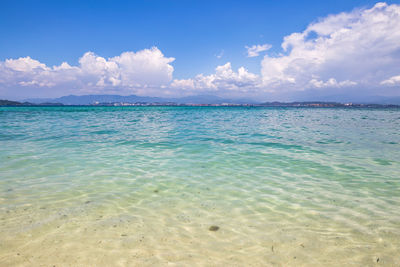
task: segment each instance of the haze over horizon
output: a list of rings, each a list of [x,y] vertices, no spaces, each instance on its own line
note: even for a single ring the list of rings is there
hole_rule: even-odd
[[[278,3],[255,1],[248,3],[220,1],[216,2],[155,1],[126,3],[122,2],[81,2],[57,3],[50,1],[3,1],[1,5],[4,15],[0,19],[0,33],[3,40],[0,44],[0,99],[54,98],[69,95],[104,94],[133,95],[159,97],[181,97],[197,95],[213,95],[225,98],[287,101],[315,99],[334,100],[338,99],[355,100],[370,98],[375,96],[400,97],[400,1],[377,2],[373,1],[335,1],[335,4],[312,1],[301,3],[286,1]]]

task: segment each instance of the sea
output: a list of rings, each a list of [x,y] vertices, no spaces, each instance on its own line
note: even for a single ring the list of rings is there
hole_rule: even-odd
[[[84,107],[0,107],[0,266],[400,266],[400,109],[381,108],[211,107]]]

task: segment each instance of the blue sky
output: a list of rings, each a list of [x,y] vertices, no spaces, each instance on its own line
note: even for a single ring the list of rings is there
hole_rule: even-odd
[[[259,72],[259,61],[253,58],[247,58],[245,46],[262,43],[272,44],[272,51],[279,52],[282,39],[285,35],[302,30],[311,22],[329,14],[349,11],[356,7],[373,5],[376,1],[351,1],[347,0],[331,1],[195,1],[187,0],[135,1],[21,1],[15,0],[9,1],[1,0],[0,31],[1,35],[0,50],[0,60],[29,56],[49,65],[57,65],[65,61],[77,65],[78,58],[88,51],[92,51],[104,57],[111,57],[126,51],[135,51],[156,46],[167,56],[176,57],[174,75],[178,78],[189,78],[199,73],[211,73],[217,65],[230,61],[233,66],[239,67],[243,65],[253,72]],[[223,55],[219,60],[215,55],[220,55],[223,50]]]
[[[4,66],[7,59],[15,60],[28,57],[50,67],[66,62],[71,66],[78,66],[80,58],[88,51],[107,60],[128,51],[136,52],[155,47],[167,58],[175,59],[164,63],[172,65],[173,70],[166,79],[161,79],[157,85],[138,83],[130,79],[132,84],[116,83],[111,86],[102,85],[102,89],[85,91],[75,84],[76,94],[91,93],[118,93],[125,94],[134,93],[147,95],[162,94],[180,95],[210,93],[237,97],[246,96],[246,90],[232,92],[228,87],[219,89],[203,86],[201,90],[177,90],[180,84],[184,87],[188,83],[175,83],[173,90],[156,91],[154,87],[169,88],[174,80],[190,80],[200,74],[205,76],[215,74],[217,66],[225,66],[230,63],[229,67],[235,72],[242,66],[250,74],[259,75],[263,81],[266,74],[264,56],[277,57],[284,52],[281,46],[285,37],[298,32],[304,32],[310,24],[344,12],[350,13],[360,9],[365,10],[373,8],[377,1],[215,1],[165,0],[161,1],[13,1],[2,0],[0,4],[0,60]],[[0,85],[0,96],[21,98],[25,94],[32,96],[55,96],[75,92],[62,89],[65,84],[54,81],[40,84],[32,73],[22,78],[19,69],[13,78],[5,77]],[[341,82],[351,85],[352,77],[335,77],[318,73],[313,76],[320,85],[329,85],[329,79],[335,79],[337,84]],[[272,48],[261,52],[259,56],[249,57],[246,48],[255,45],[267,45]],[[272,92],[270,83],[262,91],[247,94],[254,98]],[[400,67],[398,73],[389,73],[381,77],[382,82],[400,74]],[[397,90],[392,89],[381,92],[368,92],[372,94],[396,94]],[[387,6],[396,5],[400,1],[386,1]],[[397,66],[397,60],[389,67]],[[246,76],[246,81],[255,77]],[[152,88],[147,91],[143,87]],[[15,92],[20,88],[20,93]]]

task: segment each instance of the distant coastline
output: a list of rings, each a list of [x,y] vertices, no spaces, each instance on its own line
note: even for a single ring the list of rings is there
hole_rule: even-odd
[[[164,102],[137,102],[133,103],[127,102],[117,102],[101,103],[85,104],[79,105],[75,104],[69,105],[69,104],[45,102],[43,103],[38,103],[22,102],[6,100],[0,100],[0,106],[17,107],[26,107],[49,106],[84,106],[95,107],[95,106],[106,107],[138,106],[176,106],[211,107],[303,107],[326,108],[396,108],[400,108],[400,105],[388,104],[381,104],[345,103],[316,101],[294,102],[266,102],[258,104],[244,103],[220,103],[216,104],[202,103],[186,103]]]

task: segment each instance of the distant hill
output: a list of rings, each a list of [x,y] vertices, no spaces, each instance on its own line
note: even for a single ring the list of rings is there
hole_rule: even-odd
[[[55,99],[36,99],[37,103],[11,101],[9,100],[0,100],[0,106],[64,106],[64,103],[47,102],[41,103],[41,100],[64,101],[65,105],[83,105],[116,106],[128,106],[132,105],[159,106],[165,105],[169,106],[173,105],[194,106],[244,106],[267,107],[317,107],[338,108],[342,107],[369,108],[400,108],[400,105],[393,104],[361,103],[342,103],[338,102],[316,101],[292,102],[277,102],[251,103],[247,102],[241,103],[226,99],[204,96],[194,100],[190,97],[177,99],[169,99],[146,97],[141,97],[137,98],[130,96],[136,102],[127,102],[126,98],[121,98],[121,96],[113,96],[105,95],[103,96],[83,96],[83,98],[75,96],[68,96]],[[86,105],[88,99],[96,101]]]
[[[30,105],[30,103],[23,103],[15,101],[5,100],[1,100],[0,98],[0,106],[23,106]]]
[[[115,103],[119,102],[130,103],[166,103],[189,104],[220,104],[224,103],[247,104],[256,104],[257,102],[250,100],[246,99],[238,100],[226,99],[215,96],[209,95],[205,95],[191,96],[179,98],[146,97],[133,95],[126,96],[116,95],[82,95],[80,96],[72,95],[55,98],[52,99],[48,98],[40,98],[26,99],[25,101],[32,103],[38,104],[46,102],[56,103],[60,103],[66,105],[89,105],[97,103]]]
[[[22,102],[6,100],[0,100],[0,106],[34,106],[38,105],[43,106],[60,106],[64,105],[60,103],[55,103],[47,102],[38,104],[27,102]]]

